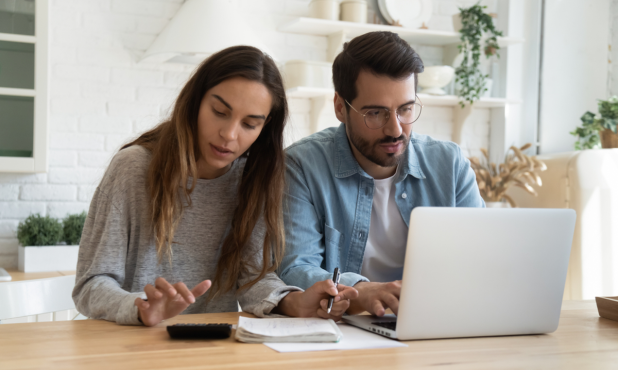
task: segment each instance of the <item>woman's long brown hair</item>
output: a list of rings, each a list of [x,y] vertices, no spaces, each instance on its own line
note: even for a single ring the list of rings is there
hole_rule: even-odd
[[[151,216],[159,264],[166,254],[171,261],[174,233],[183,212],[184,205],[191,206],[191,194],[198,178],[196,162],[201,155],[198,140],[198,115],[201,102],[207,91],[224,81],[237,76],[262,83],[269,91],[272,97],[272,108],[261,133],[245,154],[247,158],[238,192],[238,204],[234,212],[231,228],[222,246],[210,297],[232,290],[236,285],[242,272],[255,269],[251,262],[243,257],[254,228],[259,219],[263,214],[266,230],[263,246],[263,263],[259,275],[253,280],[241,286],[241,290],[250,287],[278,266],[283,256],[285,243],[282,216],[282,197],[284,177],[283,131],[288,114],[288,107],[280,73],[272,59],[258,49],[247,46],[238,46],[225,49],[211,56],[200,65],[179,94],[170,118],[125,146],[121,150],[133,145],[143,146],[152,153],[147,179],[151,210]]]

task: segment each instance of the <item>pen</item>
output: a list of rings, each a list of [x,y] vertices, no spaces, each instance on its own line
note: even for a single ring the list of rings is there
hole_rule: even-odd
[[[335,287],[337,287],[340,279],[339,267],[335,268],[332,279],[335,285]],[[328,302],[327,313],[330,314],[334,301],[334,297],[330,297]]]

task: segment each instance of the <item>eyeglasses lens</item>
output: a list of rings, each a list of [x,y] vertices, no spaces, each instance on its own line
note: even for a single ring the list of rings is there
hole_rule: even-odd
[[[387,122],[390,117],[390,113],[387,109],[381,108],[374,109],[370,109],[364,112],[365,122],[369,128],[375,129],[383,127]],[[419,103],[415,103],[399,109],[397,112],[398,119],[401,124],[410,124],[416,121],[420,116],[422,107]]]

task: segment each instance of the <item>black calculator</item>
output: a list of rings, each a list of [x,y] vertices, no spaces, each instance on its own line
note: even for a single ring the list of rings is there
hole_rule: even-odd
[[[176,339],[222,339],[229,338],[231,334],[232,324],[217,323],[219,324],[176,324],[167,326],[167,331],[171,338]]]

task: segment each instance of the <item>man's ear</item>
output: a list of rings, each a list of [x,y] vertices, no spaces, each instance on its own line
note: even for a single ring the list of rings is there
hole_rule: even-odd
[[[347,121],[346,118],[347,117],[346,104],[343,98],[336,92],[335,91],[334,104],[334,108],[337,119],[341,122],[344,123]]]

